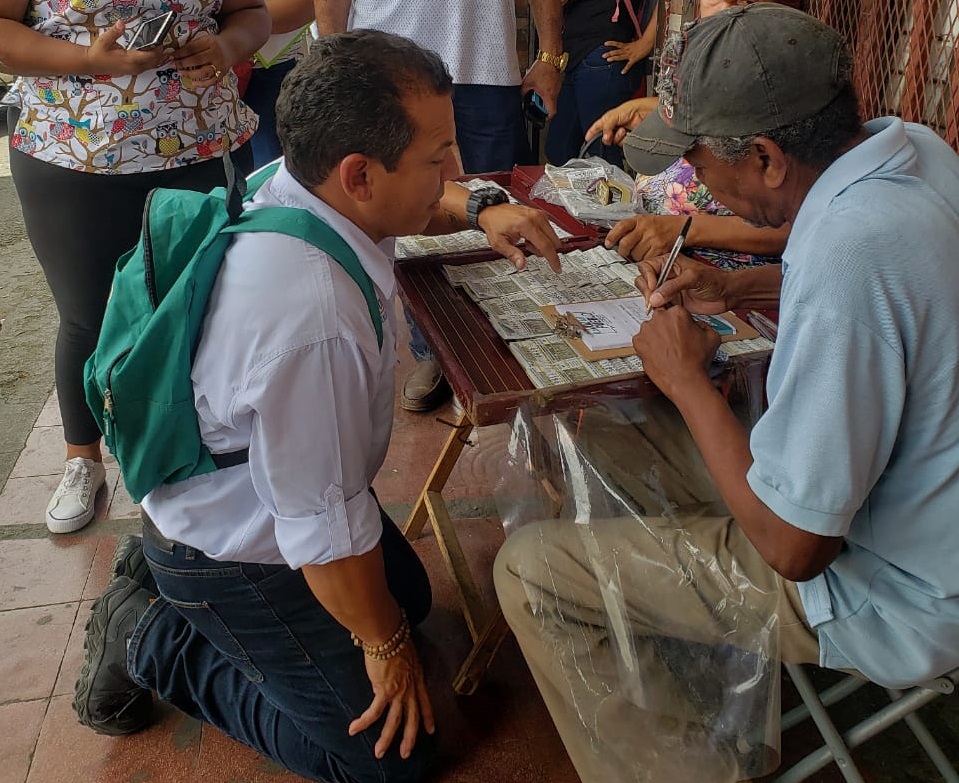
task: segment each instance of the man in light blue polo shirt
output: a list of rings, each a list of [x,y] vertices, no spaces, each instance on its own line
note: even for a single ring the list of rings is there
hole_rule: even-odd
[[[716,198],[752,224],[792,227],[781,270],[776,265],[725,273],[681,256],[670,279],[653,294],[663,258],[641,263],[639,286],[656,310],[633,341],[647,373],[681,413],[732,518],[695,521],[687,531],[704,553],[716,552],[709,568],[689,572],[689,592],[711,597],[719,577],[778,591],[783,659],[858,670],[880,684],[897,687],[919,683],[959,667],[959,379],[959,156],[929,129],[890,117],[859,123],[849,57],[838,34],[811,17],[776,4],[759,3],[730,10],[696,24],[666,53],[659,107],[625,141],[626,158],[641,173],[654,173],[683,155]],[[532,526],[509,539],[496,564],[500,599],[582,779],[642,779],[629,758],[615,769],[586,757],[618,727],[601,725],[602,708],[587,714],[578,681],[548,647],[553,600],[567,618],[597,603],[564,579],[584,572],[569,565],[590,562],[556,527]],[[690,316],[748,307],[780,307],[779,335],[768,376],[769,409],[748,435],[706,373],[720,339]],[[670,612],[688,612],[687,623],[736,644],[733,630],[677,592],[663,596],[639,574],[622,585],[636,636],[670,635]],[[614,526],[620,549],[642,545],[639,533]],[[597,670],[592,657],[573,660],[578,675]],[[665,547],[659,558],[678,557],[676,548]],[[569,720],[571,690],[578,720]],[[547,576],[533,563],[548,560]],[[582,654],[603,655],[598,645]]]

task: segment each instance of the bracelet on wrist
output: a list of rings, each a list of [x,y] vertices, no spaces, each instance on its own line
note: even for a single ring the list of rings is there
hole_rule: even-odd
[[[354,646],[362,648],[365,655],[374,660],[388,660],[400,652],[406,644],[410,637],[411,629],[405,611],[400,609],[400,625],[394,633],[386,642],[376,645],[366,644],[356,634],[351,632],[351,636]]]

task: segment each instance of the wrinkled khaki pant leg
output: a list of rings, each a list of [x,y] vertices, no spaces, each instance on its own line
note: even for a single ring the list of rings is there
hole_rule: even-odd
[[[733,645],[746,650],[760,649],[758,639],[771,616],[778,616],[781,659],[792,662],[817,662],[818,641],[806,622],[795,585],[782,579],[762,559],[739,528],[729,517],[695,519],[686,530],[658,520],[611,519],[580,527],[571,522],[553,521],[526,526],[510,537],[498,556],[494,572],[500,603],[583,783],[633,781],[715,783],[739,780],[736,762],[709,746],[677,680],[655,651],[658,638],[685,639],[702,645]]]

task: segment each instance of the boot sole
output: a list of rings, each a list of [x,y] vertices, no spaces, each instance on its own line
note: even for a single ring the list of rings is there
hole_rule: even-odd
[[[84,648],[87,654],[75,685],[75,693],[73,706],[80,723],[100,734],[118,736],[134,733],[146,727],[151,721],[149,714],[144,718],[134,718],[130,724],[122,725],[123,713],[135,705],[141,704],[141,697],[148,698],[152,706],[152,695],[146,690],[132,697],[127,705],[108,721],[98,721],[92,718],[89,707],[89,700],[95,674],[102,664],[106,646],[106,634],[108,630],[111,613],[109,603],[114,597],[120,605],[141,587],[131,579],[122,590],[106,593],[95,601],[85,627]]]

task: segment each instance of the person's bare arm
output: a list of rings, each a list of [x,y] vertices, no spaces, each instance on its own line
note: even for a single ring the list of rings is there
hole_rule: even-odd
[[[269,38],[271,27],[270,15],[263,0],[224,0],[218,17],[219,33],[200,33],[176,50],[171,59],[181,73],[188,76],[195,88],[213,87],[235,63],[249,59]]]
[[[561,242],[555,233],[546,214],[539,209],[516,204],[506,203],[488,207],[481,212],[478,219],[480,228],[485,232],[491,248],[510,260],[519,270],[525,267],[525,254],[516,244],[524,238],[531,248],[547,259],[551,267],[557,272],[562,271],[558,252]],[[432,219],[426,230],[426,234],[437,235],[470,229],[466,214],[466,206],[470,191],[466,188],[453,182],[447,182],[439,211]]]
[[[49,37],[26,26],[22,22],[27,10],[28,0],[0,0],[0,69],[13,75],[28,76],[92,75],[96,74],[133,75],[158,66],[168,58],[163,51],[127,51],[117,43],[125,28],[121,22],[103,30],[89,47]]]
[[[362,555],[344,558],[327,564],[303,566],[302,571],[309,587],[321,605],[341,624],[366,644],[376,646],[386,643],[399,628],[401,621],[400,609],[387,586],[381,546],[377,545],[373,550]],[[420,724],[431,734],[434,730],[434,718],[417,652],[412,640],[408,640],[399,653],[386,660],[365,659],[367,672],[375,696],[369,708],[350,723],[349,730],[350,736],[366,730],[386,712],[387,716],[382,732],[374,747],[375,756],[382,759],[397,733],[401,733],[400,756],[407,759],[413,748]]]
[[[703,373],[697,385],[690,385],[673,399],[684,418],[722,497],[739,525],[767,563],[785,578],[794,581],[806,581],[822,572],[838,555],[843,541],[842,537],[827,537],[807,532],[791,525],[776,514],[757,497],[745,478],[753,460],[749,449],[748,436],[718,390]]]
[[[319,33],[323,35],[345,32],[347,29],[351,7],[351,0],[313,0],[315,16]]]
[[[305,578],[316,598],[338,622],[368,644],[378,645],[388,640],[400,625],[400,609],[387,586],[381,548],[378,544],[373,550],[362,555],[340,559],[323,565],[306,565],[302,569]]]
[[[763,255],[780,255],[785,247],[789,232],[789,225],[778,228],[758,228],[750,225],[738,217],[703,214],[695,214],[686,241],[686,246],[726,250]],[[617,245],[622,255],[638,262],[650,257],[668,253],[688,216],[684,215],[667,215],[641,214],[621,221],[612,228],[605,241],[608,248]]]
[[[654,9],[650,20],[640,37],[631,42],[622,42],[611,40],[603,42],[605,46],[612,48],[602,55],[607,62],[625,62],[621,72],[625,74],[638,63],[650,55],[655,47],[659,9],[657,4]]]
[[[272,23],[264,0],[224,0],[218,15],[219,31],[217,37],[225,51],[226,66],[231,67],[238,62],[249,59],[266,41],[270,35]]]
[[[787,224],[779,228],[757,227],[749,224],[736,216],[706,215],[695,215],[687,242],[689,246],[728,250],[738,252],[769,256],[780,255],[785,248],[791,227]]]
[[[665,255],[646,259],[639,264],[636,286],[654,309],[662,307],[668,302],[680,303],[692,313],[717,314],[730,309],[751,308],[759,309],[778,308],[782,282],[782,270],[780,264],[770,264],[731,271],[724,271],[680,254],[675,261],[670,278],[657,288],[658,277],[666,259]]]
[[[633,340],[634,348],[642,360],[646,374],[679,409],[704,459],[706,466],[730,512],[765,561],[785,578],[794,581],[807,580],[822,572],[839,554],[844,539],[813,534],[791,525],[766,506],[749,486],[746,477],[753,461],[746,432],[708,376],[707,368],[719,345],[719,336],[705,325],[694,320],[685,308],[677,306],[669,309],[657,309]]]
[[[530,0],[530,7],[537,34],[540,50],[559,56],[563,51],[563,15],[562,2],[558,0]],[[549,118],[555,115],[559,92],[562,85],[563,75],[553,66],[545,62],[537,61],[532,64],[524,78],[521,88],[523,94],[535,90],[543,99]]]
[[[315,12],[311,0],[267,0],[266,4],[272,20],[272,34],[281,34],[295,31],[310,23],[314,18]]]

